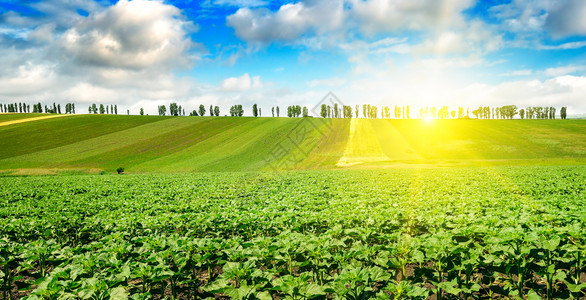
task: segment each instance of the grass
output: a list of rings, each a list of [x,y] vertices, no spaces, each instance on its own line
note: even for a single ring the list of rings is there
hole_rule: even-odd
[[[312,169],[462,166],[491,165],[553,165],[584,164],[586,160],[586,120],[438,120],[427,123],[420,120],[396,120],[293,118],[174,117],[144,116],[76,115],[65,118],[46,119],[0,127],[0,170],[17,170],[12,173],[26,172],[55,173],[59,169],[115,171],[117,167],[124,167],[128,173],[218,171],[238,171]],[[1,121],[14,115],[0,115]]]
[[[31,113],[0,113],[0,123],[1,123],[9,121],[25,119],[29,118],[47,116],[47,114]]]
[[[403,164],[494,164],[533,164],[535,161],[560,165],[560,161],[583,162],[586,155],[586,122],[575,120],[439,120],[428,122],[417,120],[371,120],[360,119],[352,121],[362,134],[350,134],[350,139],[341,163],[358,163],[374,165]]]

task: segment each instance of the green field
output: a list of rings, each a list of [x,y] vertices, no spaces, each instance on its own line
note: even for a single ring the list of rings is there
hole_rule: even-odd
[[[287,172],[275,177],[268,173],[233,172],[188,174],[15,177],[0,178],[0,280],[6,297],[20,298],[28,295],[30,299],[127,299],[171,298],[194,299],[361,299],[488,298],[578,298],[586,296],[586,205],[586,167],[542,167],[496,167],[318,171]]]
[[[48,170],[88,170],[114,172],[118,166],[130,173],[217,171],[366,168],[425,166],[546,165],[583,165],[586,161],[586,120],[437,120],[430,123],[419,120],[394,120],[286,118],[176,117],[92,115],[74,115],[60,118],[33,121],[0,127],[0,170],[10,173],[42,173]],[[0,120],[13,118],[14,114],[2,114]]]
[[[0,126],[0,299],[476,299],[583,299],[586,295],[586,120],[384,120],[356,119],[75,115]],[[13,115],[2,114],[0,123],[16,119]],[[114,175],[117,167],[124,167],[126,175]],[[61,176],[20,176],[54,174]]]

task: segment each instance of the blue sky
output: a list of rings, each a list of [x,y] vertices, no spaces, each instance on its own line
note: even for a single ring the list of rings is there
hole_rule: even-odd
[[[177,102],[190,111],[201,104],[220,106],[225,113],[232,104],[243,104],[245,108],[257,102],[267,113],[275,104],[284,107],[295,104],[312,107],[329,91],[333,91],[345,104],[354,104],[471,107],[514,104],[518,106],[567,106],[570,114],[586,113],[586,0],[509,0],[503,1],[445,0],[322,0],[288,1],[250,0],[158,1],[135,0],[127,1],[49,0],[45,1],[0,1],[0,102],[30,101],[79,103],[81,107],[93,103],[113,103],[137,113],[142,106],[149,113],[155,113],[158,105]]]

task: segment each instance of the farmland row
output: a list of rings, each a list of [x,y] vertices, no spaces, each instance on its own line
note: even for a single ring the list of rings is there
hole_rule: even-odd
[[[534,298],[585,297],[586,219],[586,166],[574,167],[522,167],[423,169],[373,171],[311,171],[273,174],[267,173],[206,173],[178,175],[20,177],[0,178],[0,202],[1,284],[4,297],[121,299],[174,298],[295,299],[318,298],[354,299],[400,297],[420,299],[430,296],[452,298],[524,297]]]

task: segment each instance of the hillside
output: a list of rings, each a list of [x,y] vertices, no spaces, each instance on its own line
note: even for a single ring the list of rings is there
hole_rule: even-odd
[[[112,172],[120,166],[133,173],[148,172],[243,171],[266,170],[362,168],[425,166],[484,165],[581,164],[586,163],[586,121],[580,120],[439,120],[428,122],[417,120],[385,120],[296,118],[170,117],[148,116],[73,115],[60,118],[53,118],[0,126],[0,170],[33,170],[32,173],[60,169],[98,172],[102,170]],[[0,123],[20,118],[9,114],[0,114]],[[34,118],[42,115],[30,114],[22,117]]]

